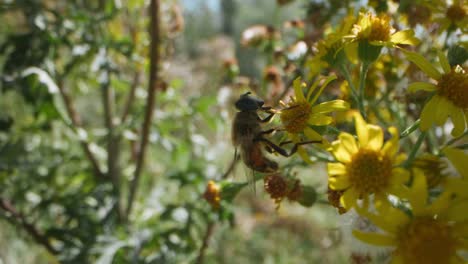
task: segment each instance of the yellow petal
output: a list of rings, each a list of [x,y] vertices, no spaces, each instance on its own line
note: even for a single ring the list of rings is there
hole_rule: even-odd
[[[430,77],[436,80],[439,80],[441,76],[441,73],[428,61],[421,55],[417,53],[408,51],[404,51],[406,58],[410,61],[414,63],[424,72]]]
[[[340,198],[340,202],[345,209],[348,210],[352,208],[356,203],[358,198],[359,198],[359,195],[354,187],[350,187],[352,188],[347,189],[344,193]]]
[[[440,64],[441,65],[444,72],[444,73],[448,73],[452,70],[451,69],[449,62],[447,58],[442,51],[438,51],[438,55]]]
[[[392,221],[388,218],[384,217],[381,215],[369,213],[368,213],[361,214],[369,219],[373,224],[382,229],[382,230],[392,234],[397,232],[398,228],[400,227],[400,223]],[[356,211],[361,212],[357,210],[358,206],[356,206]]]
[[[314,162],[309,155],[305,149],[301,146],[299,146],[297,150],[298,155],[302,158],[302,160],[308,164],[314,164]]]
[[[328,163],[327,166],[327,170],[329,175],[332,176],[337,175],[341,175],[346,174],[346,167],[341,163]]]
[[[451,106],[452,105],[450,101],[449,102],[446,98],[436,95],[434,97],[436,101],[437,105],[435,107],[436,111],[435,112],[435,116],[433,117],[436,124],[436,125],[440,126],[444,124],[448,118],[450,112]]]
[[[332,123],[333,122],[333,118],[332,117],[317,113],[314,113],[309,117],[308,122],[310,125],[321,126],[327,125]]]
[[[306,100],[303,93],[302,89],[303,85],[303,83],[300,76],[293,81],[293,86],[295,93],[295,95],[298,101],[304,101]]]
[[[431,92],[437,90],[437,86],[433,84],[424,82],[413,82],[415,83],[411,83],[408,87],[408,91],[412,93],[418,91],[422,90]]]
[[[331,145],[328,140],[324,138],[317,132],[311,128],[310,127],[306,127],[304,130],[304,133],[308,140],[315,141],[320,141],[323,143],[318,143],[313,146],[315,146],[328,151],[331,151]]]
[[[351,160],[352,154],[354,154],[355,153],[350,153],[345,146],[345,145],[349,145],[353,143],[352,142],[348,142],[342,143],[341,140],[337,140],[339,141],[334,141],[332,144],[332,152],[336,159],[341,162],[344,163],[349,163]]]
[[[426,179],[422,173],[418,170],[415,170],[413,181],[411,188],[411,192],[409,201],[411,205],[412,209],[414,215],[421,215],[425,210],[426,205],[428,196],[427,189],[427,184]]]
[[[462,109],[461,109],[457,107],[451,103],[451,106],[449,110],[449,113],[451,117],[454,127],[451,132],[452,136],[457,137],[461,136],[465,130],[465,115]]]
[[[420,125],[420,127],[421,131],[427,131],[432,125],[434,121],[434,117],[436,113],[439,100],[438,101],[439,96],[433,96],[429,101],[424,107],[421,113],[420,120],[421,120]]]
[[[450,221],[460,222],[468,220],[468,200],[464,199],[455,203],[450,206],[444,216],[444,217]]]
[[[407,188],[403,185],[392,185],[386,188],[386,192],[395,196],[402,199],[408,199],[411,195],[410,189]]]
[[[407,155],[405,153],[401,153],[399,154],[394,158],[393,162],[394,166],[398,166],[402,164],[407,159]]]
[[[414,45],[418,45],[420,42],[420,40],[416,37],[414,36],[415,34],[413,30],[412,29],[408,29],[406,30],[398,31],[391,36],[390,41],[396,44]]]
[[[361,145],[361,147],[367,147],[371,149],[376,151],[380,151],[382,147],[383,143],[383,130],[379,126],[373,125],[368,124],[366,127],[368,131],[368,141],[366,145]]]
[[[318,98],[322,92],[325,87],[332,81],[338,78],[337,77],[336,75],[331,75],[327,77],[322,85],[319,89],[318,91],[310,101],[311,105],[312,103],[313,105]]]
[[[390,184],[393,185],[401,185],[407,183],[410,177],[410,172],[405,169],[397,167],[392,169],[392,175],[390,179]]]
[[[351,184],[348,176],[346,175],[336,175],[338,176],[330,177],[329,178],[328,182],[331,189],[334,190],[344,190],[348,188]]]
[[[442,150],[442,151],[447,157],[460,174],[466,179],[464,180],[468,180],[468,154],[466,154],[463,150],[455,148],[448,147]],[[468,181],[465,182],[468,183]]]
[[[370,233],[362,232],[358,230],[353,230],[353,235],[358,239],[369,244],[380,246],[395,246],[397,242],[395,237],[388,235],[374,233]]]
[[[342,145],[350,154],[354,154],[358,152],[358,147],[355,138],[351,134],[345,133],[341,133],[338,137]]]
[[[324,102],[312,107],[312,113],[329,113],[335,111],[341,111],[349,109],[349,103],[345,101],[341,100],[334,100],[332,101]]]
[[[446,211],[450,204],[450,202],[452,198],[452,193],[447,192],[443,192],[435,201],[434,200],[428,208],[428,212],[432,215],[439,215]]]
[[[354,115],[355,121],[355,125],[356,131],[360,145],[360,147],[363,147],[367,145],[369,135],[368,134],[367,124],[359,113],[357,113]]]
[[[392,126],[388,128],[389,133],[392,135],[392,138],[385,143],[382,149],[383,153],[390,157],[394,157],[398,151],[399,149],[399,137],[398,130],[397,128]]]
[[[467,189],[468,191],[468,180],[466,179],[452,178],[447,178],[444,185],[447,192],[451,192],[456,194],[458,196],[463,198],[467,198],[468,196]]]
[[[313,141],[317,141],[322,140],[322,136],[314,130],[308,127],[307,126],[304,130],[304,133],[308,140]]]

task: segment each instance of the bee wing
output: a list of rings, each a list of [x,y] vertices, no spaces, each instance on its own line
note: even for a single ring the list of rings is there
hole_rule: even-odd
[[[255,176],[255,172],[253,169],[249,168],[248,167],[244,165],[243,167],[244,167],[246,178],[247,183],[248,181],[249,190],[250,188],[253,193],[256,193],[256,187]]]

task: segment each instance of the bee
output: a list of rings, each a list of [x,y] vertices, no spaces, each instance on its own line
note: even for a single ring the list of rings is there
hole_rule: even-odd
[[[273,118],[274,114],[271,110],[271,107],[264,107],[264,101],[258,98],[251,96],[249,92],[240,96],[240,98],[236,101],[235,106],[239,111],[235,116],[232,127],[232,142],[236,150],[239,148],[242,160],[246,166],[254,171],[265,173],[269,173],[277,171],[278,165],[276,162],[269,159],[264,154],[262,141],[260,139],[263,134],[274,132],[270,130],[262,131],[262,124],[267,123]],[[262,111],[270,114],[266,118],[262,119],[257,112]]]
[[[299,145],[314,143],[319,143],[322,141],[305,141],[294,144],[290,152],[288,152],[265,137],[268,134],[274,133],[277,129],[262,130],[263,124],[267,123],[272,119],[275,114],[274,108],[264,106],[264,101],[258,98],[251,96],[248,91],[236,101],[235,106],[239,112],[237,112],[232,125],[232,142],[237,151],[238,147],[240,150],[240,155],[245,165],[254,171],[264,173],[270,173],[278,171],[278,163],[270,159],[265,156],[264,149],[270,152],[275,152],[283,156],[288,157],[294,154],[297,150]],[[268,116],[262,119],[259,115],[259,110],[269,114]],[[293,143],[289,141],[279,145]]]

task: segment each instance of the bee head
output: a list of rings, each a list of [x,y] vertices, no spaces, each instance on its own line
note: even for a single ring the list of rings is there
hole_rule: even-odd
[[[250,95],[252,93],[248,92],[240,96],[240,98],[236,101],[235,106],[239,111],[255,111],[261,109],[264,103],[264,101],[258,98],[254,97]]]

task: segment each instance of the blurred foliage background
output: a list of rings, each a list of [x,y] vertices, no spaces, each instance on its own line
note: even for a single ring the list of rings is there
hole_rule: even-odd
[[[302,182],[314,187],[319,197],[311,209],[295,203],[282,202],[280,210],[261,188],[244,188],[248,172],[238,165],[231,171],[234,154],[230,134],[235,100],[246,91],[252,90],[265,97],[278,83],[290,78],[304,62],[299,59],[304,54],[292,48],[297,39],[313,44],[322,36],[324,25],[335,24],[351,7],[357,10],[368,1],[346,1],[198,0],[2,0],[0,6],[0,195],[0,263],[279,263],[350,263],[349,235],[339,228],[353,220],[337,216],[336,209],[326,204],[327,176],[322,164],[307,165],[298,158],[290,159],[288,165]],[[287,50],[280,54],[267,41],[253,49],[242,32],[253,25],[264,25],[283,30],[282,46]],[[228,174],[233,202],[224,204],[222,210],[215,210],[202,198],[209,180],[220,180]],[[289,70],[286,62],[280,78],[275,70],[266,68],[275,60],[280,56],[298,67]],[[306,29],[297,30],[286,21],[307,21]]]

